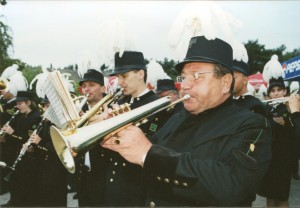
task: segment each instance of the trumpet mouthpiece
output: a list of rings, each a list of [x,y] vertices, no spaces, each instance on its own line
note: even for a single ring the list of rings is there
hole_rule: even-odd
[[[189,94],[185,94],[183,97],[184,100],[186,100],[190,98],[191,96]]]

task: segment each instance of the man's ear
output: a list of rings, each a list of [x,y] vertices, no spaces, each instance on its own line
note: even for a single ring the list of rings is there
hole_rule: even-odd
[[[101,93],[105,93],[106,89],[106,87],[105,86],[101,86],[100,90],[101,88]]]
[[[225,74],[221,79],[222,80],[223,90],[222,89],[223,94],[226,94],[230,92],[231,85],[233,81],[233,76],[229,73]]]
[[[145,73],[144,70],[139,70],[138,73],[138,78],[144,80]]]

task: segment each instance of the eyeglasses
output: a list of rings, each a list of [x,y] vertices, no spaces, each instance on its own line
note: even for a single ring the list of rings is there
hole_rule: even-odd
[[[214,71],[211,71],[207,72],[196,72],[189,74],[184,74],[180,76],[177,77],[177,82],[182,82],[186,80],[193,81],[194,81],[200,78],[200,75],[210,73],[214,73]]]

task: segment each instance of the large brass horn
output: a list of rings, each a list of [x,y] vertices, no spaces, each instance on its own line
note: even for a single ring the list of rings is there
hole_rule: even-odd
[[[146,118],[159,112],[165,109],[172,107],[179,102],[190,98],[188,94],[182,98],[172,103],[170,101],[170,97],[164,97],[145,105],[130,111],[111,118],[97,123],[79,128],[72,131],[62,131],[53,126],[50,128],[50,132],[54,147],[58,156],[65,167],[70,173],[75,173],[75,165],[74,158],[77,154],[86,152],[87,151],[96,144],[103,140],[103,138],[108,136],[119,129],[129,124],[133,124],[135,125],[140,122],[144,122]]]
[[[9,81],[1,77],[0,78],[0,91],[8,91],[8,89]],[[1,96],[2,98],[2,95]]]

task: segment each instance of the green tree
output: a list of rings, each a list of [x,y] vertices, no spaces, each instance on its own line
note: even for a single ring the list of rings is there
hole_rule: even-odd
[[[178,75],[179,75],[175,68],[176,63],[175,62],[175,61],[171,59],[169,60],[168,58],[164,58],[164,60],[162,61],[157,61],[163,68],[166,73],[174,80],[175,80]]]
[[[5,16],[1,15],[0,18],[0,72],[2,73],[4,69],[13,64],[10,63],[14,63],[14,62],[10,60],[8,53],[9,48],[13,48],[13,41],[11,28],[7,25],[1,20]]]
[[[292,52],[288,52],[284,53],[283,58],[282,56],[282,61],[286,61],[290,59],[300,55],[300,48],[296,49],[295,48]]]
[[[264,45],[258,43],[258,40],[249,40],[246,44],[245,42],[245,47],[247,50],[249,59],[248,62],[250,69],[250,73],[253,74],[257,73],[258,71],[262,73],[264,66],[271,58],[273,54],[279,55],[278,56],[280,62],[284,61],[283,54],[286,49],[286,45],[282,45],[277,48],[273,49],[266,49]]]
[[[26,79],[28,82],[29,85],[30,83],[36,75],[42,73],[42,68],[41,66],[37,66],[33,67],[34,66],[25,65],[22,71],[23,75]]]

